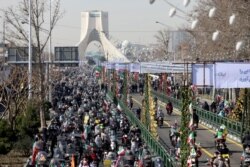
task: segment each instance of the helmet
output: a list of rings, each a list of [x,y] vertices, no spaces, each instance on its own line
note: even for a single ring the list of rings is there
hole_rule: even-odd
[[[223,123],[220,127],[220,129],[223,129],[223,131],[226,127]]]

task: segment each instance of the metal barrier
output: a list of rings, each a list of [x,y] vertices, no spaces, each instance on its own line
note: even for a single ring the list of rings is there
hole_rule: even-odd
[[[119,104],[122,109],[122,110],[126,115],[131,123],[138,126],[141,131],[142,135],[142,137],[147,144],[153,152],[160,156],[164,162],[165,166],[168,167],[177,167],[176,162],[168,153],[165,149],[150,133],[146,128],[134,114],[121,100],[118,100]],[[111,92],[108,92],[109,97],[113,97]]]
[[[206,123],[216,128],[219,128],[221,124],[223,124],[227,127],[229,134],[230,134],[239,138],[241,138],[242,127],[242,123],[234,121],[224,117],[219,116],[209,111],[207,111],[203,109],[198,106],[193,106],[194,109],[196,109],[196,112],[200,119],[201,120]],[[166,102],[166,104],[169,100],[173,105],[174,107],[178,109],[181,109],[182,104],[180,100],[170,97],[167,96],[161,93],[154,91],[151,93],[161,99],[161,101]],[[250,127],[246,127],[249,129],[250,129]]]

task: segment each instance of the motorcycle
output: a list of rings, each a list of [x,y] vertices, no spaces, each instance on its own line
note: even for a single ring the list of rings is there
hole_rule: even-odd
[[[173,147],[175,147],[177,143],[177,134],[179,133],[174,132],[171,130],[170,129],[169,136],[170,140]]]
[[[230,159],[229,154],[222,154],[223,160],[224,158],[224,163],[226,167],[230,167]]]
[[[172,103],[169,102],[166,106],[166,110],[168,115],[171,115],[173,111],[173,108]]]
[[[221,144],[225,145],[225,139],[221,138],[217,139],[215,139],[215,147],[218,151],[219,149]]]
[[[175,147],[177,143],[177,139],[176,135],[173,135],[171,138],[171,143],[173,147]]]
[[[188,167],[198,167],[197,163],[198,164],[197,162],[199,160],[195,157],[190,157],[188,160]]]
[[[160,126],[160,129],[163,125],[163,117],[161,116],[160,115],[157,119],[157,124],[159,128]]]
[[[244,153],[242,154],[241,159],[240,167],[250,167],[250,150],[247,148],[246,148]]]

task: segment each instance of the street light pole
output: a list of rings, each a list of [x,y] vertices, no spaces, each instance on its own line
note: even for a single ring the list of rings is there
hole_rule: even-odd
[[[32,23],[31,19],[31,16],[32,12],[31,14],[32,9],[31,4],[31,0],[29,0],[29,56],[28,61],[29,59],[28,66],[28,99],[31,100],[32,96],[32,36],[31,21]]]
[[[49,47],[49,62],[51,62],[51,48],[52,42],[51,44],[52,39],[51,38],[52,36],[51,32],[52,34],[51,29],[51,0],[50,1],[50,32],[49,36],[50,34]]]
[[[52,37],[51,22],[51,1],[53,0],[50,0],[50,32],[49,36],[50,34],[49,47],[49,59],[48,74],[49,89],[49,101],[52,102],[52,94],[51,90],[52,92],[51,83],[51,79],[50,74],[51,68],[52,64],[51,66],[52,56],[51,50],[52,48]]]

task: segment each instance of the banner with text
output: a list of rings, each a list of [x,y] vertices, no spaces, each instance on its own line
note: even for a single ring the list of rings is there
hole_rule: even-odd
[[[128,64],[122,63],[116,63],[115,66],[115,70],[119,71],[123,71],[128,69]]]
[[[250,64],[248,63],[216,63],[215,70],[215,87],[218,88],[250,88]]]
[[[135,72],[140,73],[140,63],[132,63],[130,64],[129,65],[129,71],[131,72]]]
[[[167,72],[167,68],[168,64],[154,63],[155,62],[150,63],[145,62],[141,63],[141,73],[165,73]]]
[[[107,63],[106,66],[107,69],[112,70],[110,69],[115,69],[115,64],[113,63]]]
[[[192,83],[193,85],[202,86],[213,86],[214,84],[214,64],[193,64],[192,67]]]

